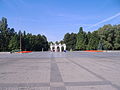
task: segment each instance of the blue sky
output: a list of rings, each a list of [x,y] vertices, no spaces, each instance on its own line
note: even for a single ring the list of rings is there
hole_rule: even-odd
[[[5,17],[8,19],[8,23],[10,28],[15,28],[16,31],[21,30],[23,31],[24,30],[28,32],[29,33],[38,34],[42,34],[46,35],[49,41],[58,41],[63,39],[65,33],[69,32],[69,33],[73,32],[77,33],[79,31],[79,27],[81,26],[83,27],[85,31],[92,31],[97,30],[97,29],[105,24],[112,24],[112,25],[120,23],[120,0],[0,0],[0,18]]]

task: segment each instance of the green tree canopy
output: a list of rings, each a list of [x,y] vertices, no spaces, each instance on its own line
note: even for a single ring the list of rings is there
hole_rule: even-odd
[[[23,32],[19,31],[18,33],[16,32],[15,32],[14,28],[8,28],[7,19],[3,17],[1,21],[0,19],[0,51],[10,51],[16,49],[20,49],[20,38],[21,40],[21,46],[22,50],[27,50],[38,51],[42,51],[42,47],[44,50],[48,50],[49,47],[47,39],[45,35],[39,35],[41,34],[35,35],[34,35],[27,33],[24,31]]]
[[[77,35],[77,36],[76,49],[81,50],[86,50],[87,37],[86,32],[84,32],[82,27],[81,26]]]
[[[75,50],[76,42],[76,34],[74,33],[68,34],[70,33],[66,33],[64,37],[64,43],[66,44],[67,48],[67,50],[72,50],[70,49]]]

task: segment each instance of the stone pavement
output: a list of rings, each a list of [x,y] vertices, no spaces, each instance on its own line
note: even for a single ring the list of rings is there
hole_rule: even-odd
[[[44,52],[32,52],[34,53],[22,54],[0,54],[0,90],[120,90],[120,52],[70,52],[64,53]]]

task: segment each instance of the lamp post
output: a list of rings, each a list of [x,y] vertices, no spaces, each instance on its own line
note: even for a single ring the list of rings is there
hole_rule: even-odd
[[[21,40],[21,30],[20,33],[20,52],[22,50],[21,47],[22,47]]]

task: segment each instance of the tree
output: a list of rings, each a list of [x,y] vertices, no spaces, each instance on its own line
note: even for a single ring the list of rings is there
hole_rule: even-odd
[[[14,35],[11,39],[8,46],[10,50],[14,50],[19,49],[19,47],[18,36],[16,35]]]
[[[115,50],[120,50],[120,25],[117,25],[119,26],[115,26],[117,27],[117,31],[115,33],[115,39],[114,46]]]
[[[86,32],[84,32],[82,27],[81,26],[77,35],[77,36],[76,49],[81,50],[86,50],[87,42],[87,37]]]
[[[64,40],[62,40],[58,43],[64,44]]]
[[[65,49],[69,50],[70,48],[69,49],[69,44],[68,43],[70,38],[70,34],[68,33],[67,32],[64,36],[64,40],[63,38],[65,45],[66,43],[67,48]]]
[[[48,40],[47,42],[47,37],[44,35],[42,35],[43,40],[44,42],[43,43],[43,47],[44,51],[48,51],[49,47]]]
[[[76,34],[74,33],[68,34],[70,33],[66,33],[64,37],[64,43],[66,44],[67,48],[67,50],[72,50],[70,49],[75,50],[76,42]]]
[[[59,42],[57,41],[54,43],[59,44]]]
[[[7,26],[8,28],[7,19],[3,17],[2,18],[0,25],[1,37],[2,38],[1,43],[1,51],[5,51],[8,50],[9,37],[8,36],[8,30]]]
[[[99,36],[102,41],[103,45],[103,50],[113,50],[114,48],[115,34],[115,29],[112,25],[108,24],[109,25],[104,25],[102,28],[98,29],[98,34]]]
[[[91,33],[90,30],[87,34],[86,43],[86,48],[88,51],[89,47],[88,45],[91,37]]]
[[[19,49],[19,44],[17,35],[16,35],[12,37],[10,41],[8,46],[10,50],[14,50]]]
[[[43,50],[41,49],[44,48],[44,50],[48,50],[49,47],[48,42],[46,36],[38,34],[39,35],[33,35],[28,33],[27,35],[25,31],[23,32],[19,31],[18,33],[16,32],[15,32],[14,28],[8,28],[7,19],[3,17],[1,21],[0,19],[0,51],[8,51],[16,49],[19,49],[20,47],[20,41],[21,43],[21,49],[24,50],[28,50],[39,51]]]
[[[97,50],[99,42],[99,38],[98,33],[99,32],[95,31],[93,33],[92,31],[91,37],[88,44],[87,49],[90,50]]]

